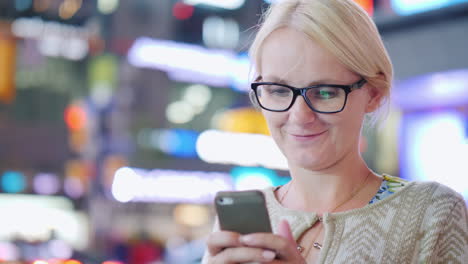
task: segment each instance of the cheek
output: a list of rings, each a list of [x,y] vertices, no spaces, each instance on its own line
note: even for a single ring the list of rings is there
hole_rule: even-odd
[[[264,112],[263,114],[268,126],[269,131],[271,136],[277,144],[281,142],[281,129],[282,127],[285,123],[287,119],[287,116],[283,113]]]
[[[279,127],[284,123],[287,118],[286,113],[278,113],[262,110],[263,115],[270,129],[271,130],[272,130]]]
[[[344,112],[339,121],[337,119],[333,126],[335,128],[332,134],[332,139],[334,143],[340,146],[346,146],[353,145],[353,142],[358,142],[361,132],[362,118],[363,116],[359,113],[352,113],[350,112],[345,114]]]

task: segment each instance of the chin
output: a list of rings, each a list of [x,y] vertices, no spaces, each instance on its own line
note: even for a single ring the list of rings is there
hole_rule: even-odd
[[[313,156],[309,153],[301,155],[300,153],[296,153],[296,154],[292,156],[288,159],[288,163],[290,167],[302,168],[303,169],[314,171],[318,171],[327,167],[323,156]]]

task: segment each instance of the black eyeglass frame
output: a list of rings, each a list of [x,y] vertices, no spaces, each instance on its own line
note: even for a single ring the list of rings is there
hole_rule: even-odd
[[[367,81],[363,77],[360,80],[350,85],[325,84],[321,84],[300,88],[295,87],[284,84],[277,83],[273,82],[255,82],[251,83],[251,89],[254,91],[256,100],[260,107],[268,111],[277,112],[285,112],[289,110],[292,106],[296,100],[297,96],[301,95],[311,110],[318,113],[330,114],[337,113],[343,111],[346,105],[347,101],[348,94],[355,90],[362,88]],[[312,104],[309,100],[306,95],[307,91],[313,89],[322,88],[325,87],[333,87],[343,89],[345,92],[345,99],[342,108],[336,111],[328,112],[330,111],[320,111],[314,108]],[[261,85],[275,85],[283,87],[290,89],[293,93],[293,97],[290,105],[286,109],[280,110],[273,110],[265,107],[261,104],[257,92],[257,88]]]

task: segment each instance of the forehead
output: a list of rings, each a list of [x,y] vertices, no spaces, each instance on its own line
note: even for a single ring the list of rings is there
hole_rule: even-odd
[[[348,80],[353,78],[353,74],[331,53],[327,49],[323,48],[316,42],[303,33],[291,28],[284,27],[274,31],[265,39],[260,52],[260,57],[258,70],[263,80],[284,80],[291,84],[302,85],[325,80],[338,82]]]

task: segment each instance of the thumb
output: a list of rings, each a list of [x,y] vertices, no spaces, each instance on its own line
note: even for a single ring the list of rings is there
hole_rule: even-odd
[[[296,243],[291,231],[289,223],[285,220],[284,219],[279,222],[277,230],[278,230],[278,235],[279,235],[285,238],[296,245]]]

